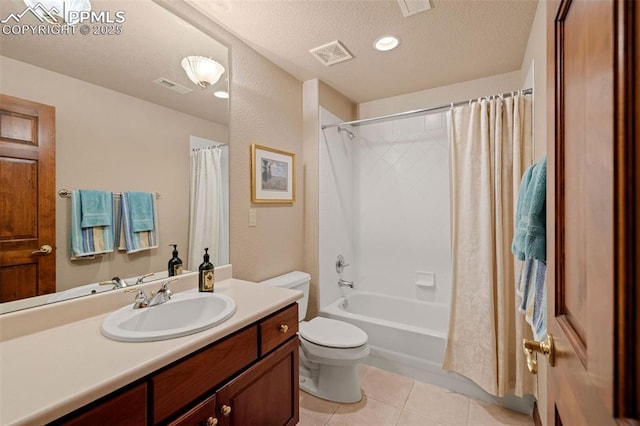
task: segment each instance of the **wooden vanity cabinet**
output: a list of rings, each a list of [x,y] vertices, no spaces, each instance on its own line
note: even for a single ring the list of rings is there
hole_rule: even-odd
[[[135,426],[151,424],[178,426],[261,426],[296,425],[299,419],[298,374],[298,320],[297,303],[276,312],[153,373],[141,380],[139,385],[120,390],[58,420],[54,424],[75,425],[130,425]]]

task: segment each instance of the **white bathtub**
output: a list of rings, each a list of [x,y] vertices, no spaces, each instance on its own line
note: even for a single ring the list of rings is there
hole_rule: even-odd
[[[433,303],[355,290],[320,310],[320,315],[354,324],[366,332],[369,338],[371,353],[365,363],[390,371],[455,391],[476,399],[502,405],[514,410],[531,414],[534,399],[530,396],[519,398],[510,395],[503,399],[492,396],[488,394],[468,379],[455,373],[444,371],[441,367],[444,359],[449,317],[449,305]]]
[[[383,350],[393,352],[398,356],[404,356],[413,357],[438,367],[443,363],[450,308],[446,305],[360,291],[354,291],[321,310],[321,316],[342,320],[353,324],[364,330],[369,338],[369,345],[378,351]]]

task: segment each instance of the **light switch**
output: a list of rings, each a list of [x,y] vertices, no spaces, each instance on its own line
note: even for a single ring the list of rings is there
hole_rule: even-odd
[[[255,227],[256,225],[256,210],[252,209],[249,210],[248,219],[248,226],[251,227]]]

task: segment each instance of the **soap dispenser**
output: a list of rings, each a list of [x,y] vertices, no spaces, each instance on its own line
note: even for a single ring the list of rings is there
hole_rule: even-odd
[[[178,257],[177,244],[171,244],[168,246],[173,246],[173,250],[172,257],[168,263],[168,277],[174,276],[181,275],[183,271],[183,265],[182,260]]]
[[[208,248],[205,248],[205,253],[203,257],[203,263],[199,267],[199,292],[214,292],[214,265],[209,261],[210,257],[208,253]]]

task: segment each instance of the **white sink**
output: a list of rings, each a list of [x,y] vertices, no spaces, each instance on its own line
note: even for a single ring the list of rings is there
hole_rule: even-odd
[[[236,305],[234,300],[227,296],[215,293],[184,292],[174,295],[170,300],[162,304],[145,308],[133,309],[133,303],[110,314],[102,324],[102,333],[107,337],[114,340],[130,342],[145,342],[170,339],[196,333],[208,329],[229,319],[236,312]]]

